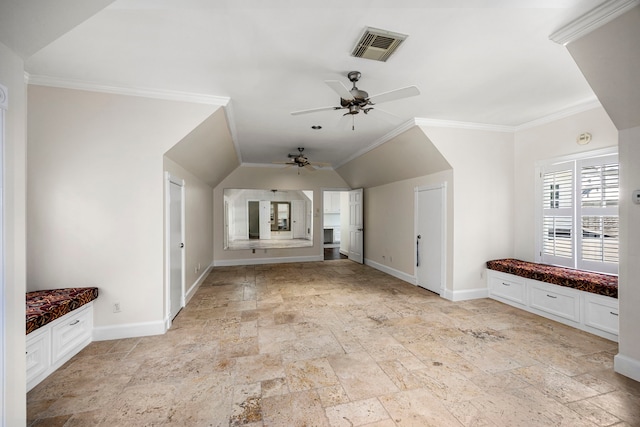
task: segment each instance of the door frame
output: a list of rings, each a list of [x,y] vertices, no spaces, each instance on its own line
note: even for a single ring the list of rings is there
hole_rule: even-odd
[[[318,214],[320,221],[318,221],[320,224],[320,236],[319,240],[320,244],[320,254],[324,260],[324,192],[348,192],[353,189],[346,187],[322,187],[320,190],[320,204],[316,205],[314,203],[314,209]],[[345,213],[340,212],[341,217]],[[342,236],[343,230],[341,230],[341,240]],[[314,235],[314,241],[315,239],[315,233]],[[312,214],[313,217],[313,211]]]
[[[363,264],[365,264],[364,243],[364,189],[361,188],[349,190],[349,254],[348,256],[349,260]],[[359,224],[353,225],[352,222],[352,211],[351,207],[352,203],[352,195],[359,192],[360,198],[359,202],[360,206]],[[352,255],[353,254],[352,247],[353,247],[351,237],[354,226],[356,229],[356,233],[360,233],[361,236],[359,248],[359,254],[357,257]]]
[[[0,84],[0,292],[2,297],[0,303],[0,408],[0,427],[6,426],[6,384],[7,380],[6,357],[6,352],[8,347],[6,344],[6,298],[5,275],[5,239],[4,235],[5,207],[4,158],[5,112],[8,108],[8,89],[4,86]]]
[[[441,190],[441,217],[442,221],[441,232],[441,262],[440,269],[441,273],[440,296],[444,298],[446,290],[447,278],[447,241],[446,243],[447,231],[447,182],[446,181],[438,183],[414,188],[414,239],[418,232],[419,210],[419,192],[424,191],[437,190]],[[418,280],[417,254],[415,249],[413,258],[415,285],[419,287]]]
[[[185,204],[185,184],[184,180],[171,174],[165,170],[165,266],[165,309],[164,318],[165,332],[170,328],[172,323],[171,308],[171,280],[170,269],[171,265],[170,250],[170,226],[171,222],[170,207],[171,200],[170,191],[170,187],[171,183],[181,186],[181,239],[185,243],[185,215],[186,211]],[[185,305],[186,258],[185,254],[186,249],[181,252],[181,298],[180,305],[183,309]]]

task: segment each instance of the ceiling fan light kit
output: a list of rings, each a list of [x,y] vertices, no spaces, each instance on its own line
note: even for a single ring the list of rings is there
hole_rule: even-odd
[[[317,162],[310,162],[305,154],[303,154],[304,148],[302,147],[298,147],[298,154],[288,154],[287,156],[290,160],[287,162],[272,162],[275,164],[283,164],[289,166],[298,166],[298,175],[299,173],[299,168],[305,168],[311,171],[315,171],[318,167],[329,166],[331,165],[327,163]]]
[[[323,107],[291,112],[292,115],[297,115],[332,110],[347,110],[342,116],[352,115],[352,117],[361,112],[365,114],[374,109],[374,105],[378,103],[387,102],[419,95],[421,91],[415,86],[410,86],[371,96],[365,91],[358,88],[356,84],[361,77],[360,71],[352,71],[347,74],[348,79],[352,82],[352,89],[350,90],[341,82],[337,80],[327,80],[324,82],[340,96],[340,106]],[[353,124],[351,130],[355,130]]]

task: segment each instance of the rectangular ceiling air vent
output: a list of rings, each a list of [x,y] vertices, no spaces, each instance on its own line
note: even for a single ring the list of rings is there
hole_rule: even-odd
[[[381,61],[385,62],[390,56],[409,35],[401,34],[374,28],[366,27],[364,33],[357,43],[352,52],[352,56],[362,58]]]

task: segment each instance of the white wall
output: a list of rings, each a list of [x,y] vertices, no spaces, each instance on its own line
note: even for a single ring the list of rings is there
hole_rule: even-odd
[[[26,424],[26,377],[25,354],[25,305],[26,275],[26,136],[26,96],[23,61],[4,44],[0,43],[0,83],[7,87],[9,105],[5,117],[5,135],[3,173],[4,195],[4,251],[5,262],[3,274],[4,284],[3,302],[5,340],[3,349],[5,369],[2,380],[6,386],[3,410],[7,426],[21,426]]]
[[[140,335],[163,332],[164,290],[164,201],[163,154],[215,111],[217,107],[109,94],[34,86],[30,86],[28,92],[29,105],[28,128],[28,289],[34,289],[94,285],[99,287],[100,295],[94,306],[94,322],[97,338],[113,338],[129,335]],[[120,302],[121,313],[113,313],[112,304]]]
[[[214,264],[219,265],[241,263],[256,263],[266,259],[270,262],[292,260],[291,258],[323,260],[323,249],[321,224],[322,216],[322,188],[349,188],[344,180],[334,171],[321,169],[313,172],[302,170],[298,176],[296,168],[264,167],[242,166],[236,169],[214,189]],[[254,254],[252,250],[223,250],[224,219],[223,214],[223,190],[226,188],[300,190],[313,190],[313,206],[314,210],[313,221],[313,230],[314,242],[312,247],[256,250]]]
[[[453,169],[453,213],[449,212],[447,222],[453,221],[453,271],[451,299],[478,297],[486,294],[486,283],[483,274],[488,260],[507,257],[513,253],[513,134],[508,132],[421,126],[424,132],[437,148]]]
[[[535,166],[536,162],[582,152],[616,146],[618,138],[618,132],[603,108],[596,108],[575,115],[515,132],[514,164],[514,257],[524,260],[535,262]],[[576,140],[577,136],[585,132],[592,133],[592,141],[587,145],[577,145]]]
[[[185,228],[185,292],[191,297],[198,280],[213,262],[213,188],[203,182],[184,168],[165,156],[164,161],[164,170],[168,172],[173,176],[184,180],[185,186],[185,216],[184,220]]]
[[[405,180],[366,189],[364,194],[365,254],[367,262],[373,262],[393,270],[394,275],[415,284],[415,188],[442,183],[447,183],[447,213],[450,218],[453,212],[453,172],[449,170],[422,177]],[[447,221],[446,242],[447,254],[446,288],[452,290],[453,246],[453,221]]]
[[[621,185],[620,200],[620,248],[619,293],[620,315],[619,353],[615,360],[615,370],[640,382],[640,333],[638,327],[640,323],[640,269],[640,205],[632,203],[631,195],[634,190],[640,190],[640,127],[619,131],[620,181]]]

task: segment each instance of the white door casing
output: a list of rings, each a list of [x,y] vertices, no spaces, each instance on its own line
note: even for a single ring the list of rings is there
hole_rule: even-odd
[[[441,295],[445,289],[445,239],[446,187],[444,183],[436,186],[416,188],[415,193],[415,271],[417,285]]]
[[[0,303],[0,405],[1,409],[0,416],[0,427],[6,426],[6,365],[6,337],[5,300],[5,253],[4,230],[4,162],[4,123],[5,111],[8,107],[8,94],[6,86],[0,85],[0,290],[2,297]]]
[[[184,181],[174,177],[167,173],[167,245],[168,285],[167,294],[168,298],[167,305],[167,327],[170,327],[172,321],[184,305],[184,284],[185,280],[184,215],[185,204],[184,195]]]
[[[357,189],[349,191],[349,251],[348,258],[353,261],[360,263],[363,263],[364,258],[363,254],[364,250],[363,237],[363,189]]]

